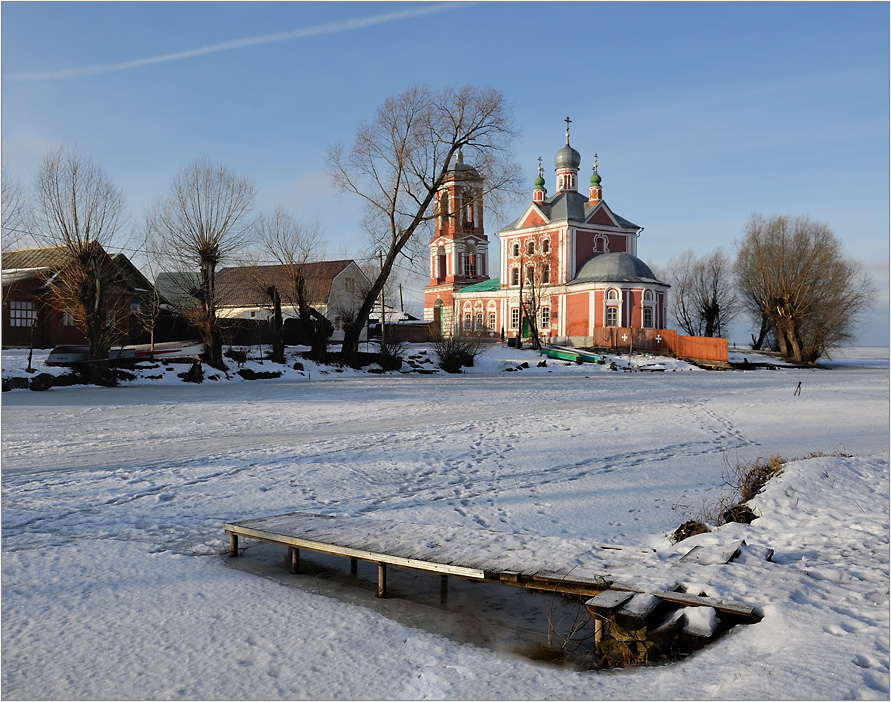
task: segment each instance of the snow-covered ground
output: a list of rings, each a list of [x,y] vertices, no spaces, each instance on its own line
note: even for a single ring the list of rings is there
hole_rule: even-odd
[[[540,369],[535,352],[494,347],[463,375],[342,372],[308,363],[275,379],[247,381],[233,373],[195,385],[176,378],[183,366],[147,368],[117,388],[60,387],[44,392],[16,390],[2,394],[2,692],[4,699],[410,699],[433,698],[794,699],[889,698],[889,349],[844,350],[823,370],[704,371],[671,359],[634,356],[632,365],[665,370],[624,372],[628,356],[615,357],[617,368],[551,361]],[[757,604],[765,613],[761,623],[740,627],[684,661],[660,667],[589,671],[538,662],[550,622],[560,630],[566,603],[517,588],[455,581],[445,604],[439,602],[439,579],[406,571],[391,572],[389,600],[374,598],[376,569],[360,564],[359,582],[350,579],[348,560],[307,555],[304,574],[288,575],[283,548],[249,541],[242,558],[229,559],[222,522],[299,510],[399,522],[427,538],[458,528],[490,529],[539,558],[582,559],[588,552],[610,553],[612,577],[660,586],[677,583],[722,599]],[[753,503],[761,517],[748,526],[736,524],[672,545],[667,535],[728,493],[721,476],[731,464],[775,454],[791,462]],[[694,545],[717,546],[744,540],[743,557],[727,565],[674,565]],[[24,376],[28,352],[3,352],[2,376]],[[433,368],[422,346],[411,348],[416,366]],[[37,372],[65,372],[43,367],[44,352],[34,353]],[[276,367],[249,361],[246,366],[261,372]],[[739,359],[766,360],[740,350]]]

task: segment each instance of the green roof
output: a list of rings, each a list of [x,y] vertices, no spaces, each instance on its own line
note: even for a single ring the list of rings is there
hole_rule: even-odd
[[[500,288],[500,278],[497,277],[464,287],[459,292],[463,293],[466,292],[487,292],[498,291]]]

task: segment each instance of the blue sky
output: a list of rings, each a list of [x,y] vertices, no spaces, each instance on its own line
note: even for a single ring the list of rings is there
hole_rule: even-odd
[[[201,155],[218,159],[256,183],[258,210],[284,205],[306,221],[318,215],[328,235],[331,255],[360,255],[364,248],[357,202],[334,192],[324,172],[326,149],[338,140],[349,141],[361,119],[370,119],[384,98],[420,81],[437,86],[471,83],[500,89],[512,103],[521,134],[514,151],[531,187],[540,155],[553,193],[553,156],[563,144],[564,116],[572,117],[571,143],[582,155],[582,176],[588,175],[596,151],[606,200],[617,213],[644,227],[637,253],[654,266],[689,247],[703,254],[721,246],[730,250],[751,213],[805,215],[828,223],[875,278],[879,295],[861,344],[888,345],[889,227],[889,4],[885,3],[364,3],[179,3],[49,3],[4,1],[2,5],[2,167],[28,184],[48,147],[73,144],[100,162],[126,194],[133,227],[140,225],[146,207],[166,192],[177,168]],[[420,282],[406,300],[421,300]],[[502,222],[487,221],[490,237]]]

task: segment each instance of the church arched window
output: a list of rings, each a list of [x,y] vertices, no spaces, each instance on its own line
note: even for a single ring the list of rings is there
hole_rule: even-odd
[[[519,267],[513,267],[510,271],[510,285],[515,286],[519,285]]]
[[[514,257],[518,257],[519,255],[520,250],[520,246],[519,242],[514,242],[511,247],[511,255]]]
[[[529,240],[526,244],[526,255],[534,255],[535,251],[535,240]]]
[[[546,254],[550,252],[550,244],[549,239],[546,238],[542,240],[541,247],[542,253]]]

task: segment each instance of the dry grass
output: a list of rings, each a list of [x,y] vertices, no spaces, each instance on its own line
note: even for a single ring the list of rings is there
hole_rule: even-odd
[[[731,488],[738,497],[738,504],[744,504],[761,492],[769,480],[782,472],[782,466],[787,462],[779,456],[773,456],[766,458],[757,458],[747,463],[730,464],[725,457],[725,468],[722,475],[725,484]]]

